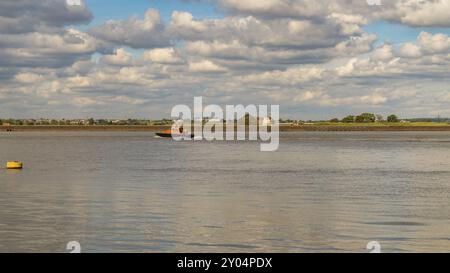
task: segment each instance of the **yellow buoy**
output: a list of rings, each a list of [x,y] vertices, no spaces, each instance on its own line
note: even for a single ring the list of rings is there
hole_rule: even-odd
[[[15,161],[14,161],[7,162],[7,166],[6,164],[7,169],[21,169],[23,168],[23,164],[21,162]]]

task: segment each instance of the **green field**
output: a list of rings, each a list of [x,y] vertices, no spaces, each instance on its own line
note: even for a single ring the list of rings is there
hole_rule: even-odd
[[[450,126],[450,123],[444,122],[408,122],[404,123],[400,122],[384,122],[362,123],[354,123],[332,122],[315,122],[310,126],[352,126],[352,127],[356,126],[360,127],[367,126],[369,127],[374,126],[383,126],[390,127],[395,126],[416,127],[445,127]]]

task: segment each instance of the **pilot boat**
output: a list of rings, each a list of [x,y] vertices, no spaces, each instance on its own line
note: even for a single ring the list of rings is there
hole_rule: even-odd
[[[176,122],[172,127],[172,129],[171,129],[156,133],[156,136],[163,138],[179,138],[181,137],[194,138],[194,134],[188,132],[184,130],[184,129],[180,122]]]
[[[163,138],[172,138],[183,137],[194,138],[194,134],[185,133],[176,131],[168,130],[167,130],[160,132],[156,133],[156,136]]]

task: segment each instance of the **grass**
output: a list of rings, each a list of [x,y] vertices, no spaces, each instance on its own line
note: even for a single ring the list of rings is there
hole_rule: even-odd
[[[450,123],[444,122],[438,123],[440,122],[413,122],[405,123],[397,122],[393,123],[385,122],[363,123],[358,123],[326,122],[316,122],[311,126],[359,126],[364,127],[385,126],[387,127],[391,126],[414,127],[441,127],[446,126],[444,127],[450,126]]]

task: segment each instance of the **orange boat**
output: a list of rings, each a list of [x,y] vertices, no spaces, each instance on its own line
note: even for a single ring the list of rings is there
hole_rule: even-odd
[[[167,130],[160,132],[156,133],[157,136],[164,138],[170,138],[181,137],[185,137],[194,138],[194,136],[193,134],[185,133],[183,129],[181,128],[178,130]]]

